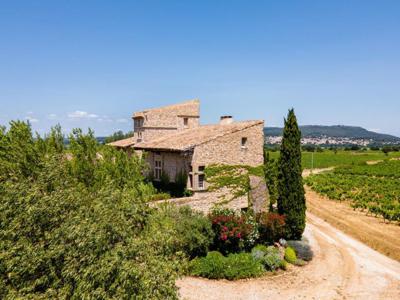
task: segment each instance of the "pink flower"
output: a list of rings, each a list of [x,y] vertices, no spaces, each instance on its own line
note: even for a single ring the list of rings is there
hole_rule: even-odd
[[[228,228],[225,226],[223,226],[223,231],[228,231]]]
[[[221,236],[221,240],[225,241],[226,239],[227,241],[227,235],[226,234],[222,234]]]
[[[240,240],[241,236],[241,233],[239,233],[241,232],[237,233],[237,238],[239,238]]]

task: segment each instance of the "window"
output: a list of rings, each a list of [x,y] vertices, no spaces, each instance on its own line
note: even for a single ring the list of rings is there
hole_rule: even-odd
[[[191,173],[189,176],[189,188],[193,188],[193,176]]]
[[[204,175],[205,166],[203,165],[199,166],[198,167],[198,188],[200,189],[204,189],[205,187],[205,183],[204,185],[205,179],[205,173]]]
[[[159,180],[161,179],[162,169],[162,162],[160,158],[156,158],[154,168],[154,176],[155,180]]]
[[[242,148],[246,148],[247,146],[247,137],[242,137],[241,142],[241,146]]]
[[[137,142],[141,142],[142,140],[142,132],[140,131],[138,131],[138,138]]]
[[[188,127],[188,118],[187,117],[183,119],[184,125],[184,127]]]
[[[204,174],[200,174],[198,177],[198,185],[199,189],[204,189],[204,184],[205,176]]]
[[[134,119],[134,130],[136,131],[138,130],[143,126],[144,120],[142,117],[138,117]]]

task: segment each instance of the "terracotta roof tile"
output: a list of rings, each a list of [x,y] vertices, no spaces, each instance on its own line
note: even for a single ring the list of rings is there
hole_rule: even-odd
[[[133,136],[125,139],[112,142],[107,144],[111,146],[124,148],[132,146],[135,144]]]
[[[256,125],[263,124],[263,121],[257,120],[251,121],[235,122],[231,124],[221,125],[220,124],[214,125],[203,125],[195,128],[183,130],[173,134],[150,141],[138,143],[133,146],[137,149],[151,150],[149,149],[158,150],[183,151],[191,149],[195,146],[223,136],[231,133],[243,130]]]
[[[170,113],[174,115],[182,115],[199,116],[199,107],[200,101],[196,99],[195,100],[191,100],[184,102],[176,104],[160,107],[149,109],[144,110],[139,112],[135,112],[133,115],[134,119],[136,117],[143,117],[147,114],[157,114],[161,112],[165,114],[169,112]]]

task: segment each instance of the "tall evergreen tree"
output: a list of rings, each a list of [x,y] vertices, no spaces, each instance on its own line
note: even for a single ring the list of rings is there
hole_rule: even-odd
[[[293,108],[288,113],[287,119],[285,119],[285,122],[278,166],[278,212],[286,216],[286,237],[289,239],[300,239],[305,228],[305,213],[306,209],[304,188],[302,178],[301,155],[301,133],[298,126],[296,117]]]

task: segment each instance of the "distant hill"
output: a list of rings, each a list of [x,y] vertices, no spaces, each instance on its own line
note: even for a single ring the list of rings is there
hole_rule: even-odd
[[[315,125],[305,125],[300,127],[303,137],[315,138],[324,137],[346,138],[359,139],[371,139],[375,142],[383,142],[398,143],[400,142],[400,138],[392,135],[387,134],[383,134],[369,131],[361,127],[354,126],[336,125],[331,126]],[[264,127],[264,134],[267,136],[281,136],[283,129],[279,127]]]

